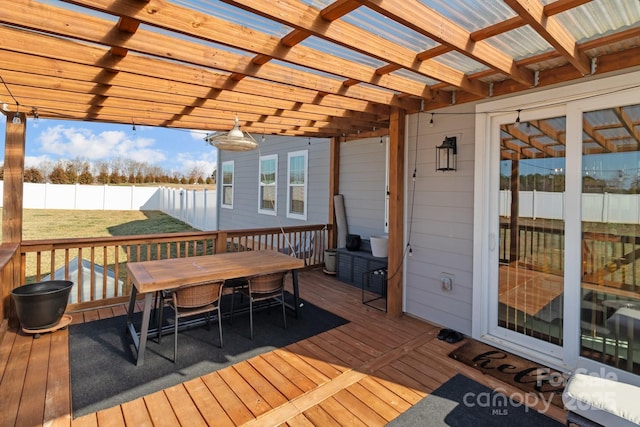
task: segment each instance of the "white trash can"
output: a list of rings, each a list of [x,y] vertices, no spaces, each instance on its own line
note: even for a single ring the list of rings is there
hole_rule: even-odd
[[[377,257],[386,258],[388,255],[388,236],[370,236],[370,244],[373,257]]]
[[[324,259],[325,267],[324,271],[329,274],[335,274],[336,272],[336,266],[337,250],[333,249],[327,249],[324,253]]]

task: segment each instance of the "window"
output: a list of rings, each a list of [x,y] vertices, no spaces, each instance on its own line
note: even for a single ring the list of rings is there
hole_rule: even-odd
[[[222,163],[222,198],[221,207],[229,208],[233,208],[233,196],[234,174],[234,161],[228,161]]]
[[[277,172],[278,168],[277,163],[277,155],[269,155],[260,157],[259,172],[258,212],[261,213],[275,215],[277,211],[276,209],[277,191]]]
[[[287,217],[291,218],[307,220],[307,180],[308,152],[304,150],[295,152],[288,153],[288,195],[287,199],[288,203]]]

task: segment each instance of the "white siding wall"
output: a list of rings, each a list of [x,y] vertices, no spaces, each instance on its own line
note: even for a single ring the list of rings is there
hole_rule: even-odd
[[[385,195],[385,177],[386,143],[380,144],[380,138],[368,138],[359,140],[342,143],[340,150],[340,170],[339,193],[343,195],[347,221],[348,233],[359,234],[362,238],[367,239],[372,235],[379,235],[384,233]]]
[[[311,139],[310,146],[308,138],[295,137],[279,137],[267,136],[265,142],[261,143],[258,150],[246,152],[233,152],[219,151],[219,162],[234,159],[234,194],[233,209],[219,208],[219,229],[239,229],[317,224],[324,224],[328,222],[330,139]],[[287,203],[287,152],[308,150],[308,171],[307,222],[286,217]],[[258,193],[259,157],[278,153],[277,198],[277,216],[258,213]],[[259,140],[259,135],[253,135]]]
[[[410,314],[470,334],[472,313],[473,193],[474,157],[474,114],[474,103],[440,110],[455,115],[436,114],[433,127],[428,126],[430,114],[421,113],[416,165],[416,114],[408,117],[407,136],[406,195],[406,241],[410,241],[413,254],[406,259],[405,280],[405,311]],[[278,153],[278,219],[272,216],[258,214],[258,151],[243,153],[219,152],[220,161],[235,159],[234,209],[220,209],[219,229],[229,229],[296,225],[302,222],[286,218],[286,190],[287,152],[309,149],[309,223],[325,223],[328,216],[329,140],[313,140],[310,147],[305,138],[269,139],[259,148],[262,155]],[[344,196],[348,230],[365,238],[384,232],[385,176],[386,146],[379,143],[379,137],[341,143],[339,192]],[[458,171],[435,172],[435,146],[440,145],[446,136],[458,136]],[[454,286],[451,292],[442,291],[440,277],[442,272],[454,275]],[[415,166],[417,170],[414,196],[412,175]],[[411,200],[415,200],[411,218]]]
[[[474,212],[473,208],[474,150],[475,119],[473,113],[475,104],[466,104],[437,111],[434,117],[434,127],[429,127],[430,113],[419,114],[418,147],[416,152],[417,115],[409,115],[407,129],[407,142],[405,226],[406,240],[412,247],[412,256],[406,258],[405,277],[405,312],[432,322],[452,328],[466,334],[471,334],[472,304],[472,269]],[[440,145],[446,136],[457,136],[458,166],[457,171],[435,172],[435,146]],[[440,278],[443,272],[454,276],[453,291],[444,291],[441,286]],[[416,171],[415,183],[412,178],[415,167]]]

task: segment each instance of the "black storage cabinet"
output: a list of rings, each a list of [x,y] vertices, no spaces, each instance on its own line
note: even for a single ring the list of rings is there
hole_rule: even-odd
[[[368,241],[364,240],[360,251],[349,251],[344,248],[337,249],[337,277],[340,281],[362,288],[363,282],[363,274],[374,270],[386,268],[388,262],[387,258],[374,257],[368,249]]]

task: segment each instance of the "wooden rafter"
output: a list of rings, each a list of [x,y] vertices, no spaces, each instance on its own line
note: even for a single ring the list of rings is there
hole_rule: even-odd
[[[577,20],[585,15],[573,12],[590,0],[558,0],[542,5],[539,0],[505,0],[516,14],[481,28],[469,29],[416,0],[336,0],[319,9],[302,0],[280,0],[276,3],[258,0],[220,0],[230,5],[219,8],[186,0],[179,2],[163,0],[65,0],[53,3],[42,0],[14,0],[8,8],[0,8],[0,39],[12,41],[0,45],[0,74],[14,90],[24,112],[37,107],[39,116],[108,122],[212,130],[229,129],[237,112],[244,130],[287,135],[324,136],[378,135],[388,133],[390,110],[399,108],[409,113],[515,93],[535,85],[542,87],[581,78],[583,74],[616,71],[640,65],[640,26],[620,27],[578,44],[560,24],[557,14],[574,14]],[[552,46],[548,51],[515,59],[493,46],[491,38],[527,26],[542,36]],[[418,33],[434,41],[428,48],[410,48],[393,36],[385,37],[384,27],[374,33],[357,24],[360,15],[382,14],[397,33],[403,26],[409,40]],[[442,57],[450,52],[459,52],[488,68],[469,74]],[[516,157],[558,154],[534,138],[529,138],[528,145]],[[625,150],[631,145],[603,139],[597,129],[592,129],[595,144],[601,144],[601,150]],[[620,114],[619,121],[637,141],[638,128],[634,119]],[[248,18],[245,24],[231,18],[235,13]],[[261,25],[254,28],[252,14],[260,15]],[[10,97],[0,86],[0,98]],[[541,133],[553,139],[553,134],[541,129]],[[282,35],[282,25],[292,29]],[[264,18],[273,21],[272,31]]]
[[[107,51],[94,47],[94,53],[88,56],[81,54],[82,50],[76,48],[73,42],[62,42],[51,39],[47,36],[30,34],[5,28],[0,28],[0,36],[5,35],[15,41],[24,41],[24,45],[29,47],[20,50],[31,50],[36,57],[29,57],[22,54],[15,56],[0,50],[0,63],[5,55],[8,59],[3,67],[15,67],[19,64],[8,57],[15,57],[24,61],[22,67],[37,66],[38,62],[42,62],[41,73],[47,76],[51,71],[51,61],[39,59],[55,51],[52,47],[61,43],[69,44],[66,58],[58,60],[59,74],[67,75],[66,71],[74,73],[72,77],[92,81],[98,81],[109,88],[114,86],[121,80],[126,80],[125,87],[134,87],[143,83],[145,78],[135,73],[142,69],[150,74],[147,85],[142,85],[141,89],[147,91],[159,91],[162,96],[193,93],[198,98],[211,97],[211,88],[216,87],[221,90],[228,89],[226,75],[195,69],[187,77],[177,74],[185,69],[176,65],[134,55],[129,55],[117,62],[118,74],[96,74],[100,71],[90,64],[98,57],[105,68],[113,68]],[[263,94],[263,103],[271,104],[270,97],[276,96],[279,92],[290,93],[291,91],[283,87],[258,85],[248,79],[235,85],[236,92],[239,86],[246,86],[245,95]],[[345,98],[340,97],[332,107],[337,109],[343,106],[341,110],[335,111],[331,114],[345,114],[345,105],[352,110],[367,112],[368,101],[349,103]],[[332,97],[328,95],[320,98],[315,93],[311,92],[304,96],[304,90],[300,89],[292,95],[298,102],[307,98],[307,103],[313,103],[313,99],[329,104]],[[168,85],[158,86],[159,80],[169,75],[173,75],[176,80],[180,78],[185,80],[183,85],[175,81]],[[199,88],[186,82],[190,76],[198,75],[204,87]],[[35,88],[43,83],[42,78],[32,79]],[[368,110],[385,116],[389,114],[383,109],[376,111]],[[87,65],[84,67],[73,66],[78,63]],[[291,110],[296,108],[290,99]],[[123,76],[123,71],[129,72]]]
[[[616,152],[616,146],[610,141],[605,138],[596,130],[592,124],[585,120],[583,120],[583,132],[588,136],[595,142],[603,148],[604,152]]]
[[[558,129],[551,124],[549,120],[531,120],[516,126],[512,124],[505,124],[501,126],[502,135],[501,140],[501,157],[505,159],[513,158],[515,152],[519,158],[565,157],[566,147],[566,133],[564,128]],[[582,124],[584,134],[588,138],[583,140],[583,155],[617,152],[637,151],[640,146],[640,117],[632,116],[637,106],[616,107],[610,110],[617,120],[603,124],[593,125],[586,116]],[[625,132],[611,132],[613,136],[605,137],[604,131],[614,131],[621,130]],[[546,138],[546,142],[541,142],[539,138]],[[629,144],[629,139],[634,140]]]
[[[416,53],[399,45],[356,27],[346,22],[331,22],[321,19],[321,11],[310,7],[297,0],[283,0],[279,3],[286,3],[286,14],[280,9],[273,8],[269,3],[258,0],[223,0],[230,3],[290,26],[304,30],[314,35],[343,46],[348,47],[375,58],[432,78],[467,91],[483,96],[488,94],[488,89],[478,81],[473,82],[466,78],[464,73],[428,59],[416,61]],[[386,73],[379,69],[377,74],[382,75]]]
[[[640,121],[635,122],[628,112],[621,107],[613,108],[613,112],[618,119],[620,123],[629,134],[636,142],[636,147],[640,146],[640,132],[637,127],[640,126]]]
[[[235,24],[167,2],[152,0],[143,8],[132,7],[132,3],[115,2],[104,0],[74,0],[75,3],[111,14],[141,21],[147,24],[207,41],[234,47],[259,56],[252,58],[246,57],[241,60],[236,56],[220,52],[215,53],[215,67],[221,67],[220,58],[229,55],[232,61],[237,61],[241,66],[234,68],[221,68],[238,75],[253,75],[249,73],[243,73],[242,69],[251,70],[255,68],[248,65],[264,66],[270,58],[277,59],[310,69],[333,74],[367,83],[397,92],[403,92],[420,97],[429,97],[429,89],[415,80],[393,76],[382,77],[376,74],[374,68],[359,64],[303,46],[283,45],[273,36]],[[153,38],[161,45],[169,43],[155,33],[144,34],[148,37]],[[172,48],[181,52],[188,46],[179,42]],[[179,25],[188,21],[192,22],[191,26]],[[141,38],[139,34],[136,39]]]
[[[44,5],[34,9],[12,8],[5,12],[5,22],[39,31],[61,35],[70,35],[77,39],[112,46],[118,46],[133,51],[204,67],[211,67],[232,73],[247,75],[271,82],[293,84],[299,87],[317,89],[327,92],[369,101],[392,105],[402,106],[402,101],[394,101],[395,95],[391,92],[362,87],[344,88],[339,80],[324,77],[274,64],[265,64],[259,67],[253,66],[249,57],[183,40],[147,30],[138,30],[134,37],[122,37],[120,33],[114,33],[109,30],[113,26],[106,20],[88,17],[84,19],[75,12],[62,10]],[[63,14],[63,21],[44,19],[53,14]],[[101,2],[95,1],[94,7]]]
[[[472,41],[470,32],[452,22],[421,3],[417,2],[407,2],[403,0],[359,0],[364,4],[382,14],[459,52],[495,70],[506,74],[521,84],[534,86],[533,72],[517,66],[513,58],[508,56],[484,41]]]
[[[586,55],[578,49],[576,41],[554,16],[545,16],[543,4],[538,0],[503,0],[515,11],[552,46],[570,62],[579,71],[584,75],[591,74],[590,62]]]

